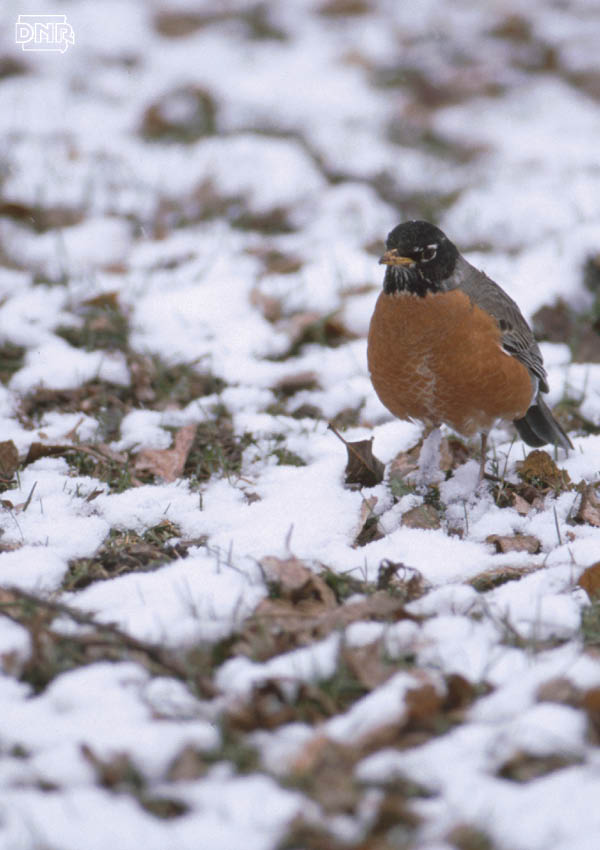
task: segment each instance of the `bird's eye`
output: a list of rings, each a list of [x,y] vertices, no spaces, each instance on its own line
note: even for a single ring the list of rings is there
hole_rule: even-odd
[[[421,260],[425,262],[432,260],[436,256],[437,252],[437,245],[429,245],[423,249],[422,253]]]

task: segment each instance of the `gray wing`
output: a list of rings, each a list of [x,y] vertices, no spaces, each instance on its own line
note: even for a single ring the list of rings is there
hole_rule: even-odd
[[[492,280],[460,257],[450,288],[460,288],[468,295],[472,302],[493,316],[498,323],[501,333],[502,348],[522,363],[539,382],[539,389],[543,392],[548,392],[547,375],[539,347],[529,326],[523,317],[517,304]]]

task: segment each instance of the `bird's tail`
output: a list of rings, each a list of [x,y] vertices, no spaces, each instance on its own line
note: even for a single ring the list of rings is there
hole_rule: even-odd
[[[553,416],[549,408],[539,393],[534,403],[529,408],[523,418],[513,421],[521,438],[530,446],[539,447],[548,444],[560,445],[566,450],[573,447],[571,441],[565,432]]]

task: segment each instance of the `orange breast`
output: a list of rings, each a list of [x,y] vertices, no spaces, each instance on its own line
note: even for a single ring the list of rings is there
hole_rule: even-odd
[[[524,415],[532,400],[533,384],[527,368],[515,358],[502,351],[500,332],[494,319],[472,303],[461,290],[423,296],[405,293],[390,295],[381,292],[369,328],[368,347],[368,362],[372,383],[381,402],[400,419],[414,418],[435,425],[443,423],[466,435],[488,430],[496,419],[516,419]]]

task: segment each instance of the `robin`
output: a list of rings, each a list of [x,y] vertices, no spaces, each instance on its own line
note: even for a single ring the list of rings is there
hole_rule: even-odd
[[[488,431],[497,419],[512,420],[521,438],[530,446],[538,447],[550,443],[572,449],[572,444],[541,396],[549,390],[540,349],[517,304],[492,280],[470,264],[440,229],[425,221],[407,221],[394,228],[387,237],[385,253],[378,262],[386,266],[383,286],[371,320],[368,338],[368,365],[373,386],[382,403],[398,418],[420,420],[430,429],[444,423],[466,437],[481,432],[482,454],[480,479],[483,475]]]

